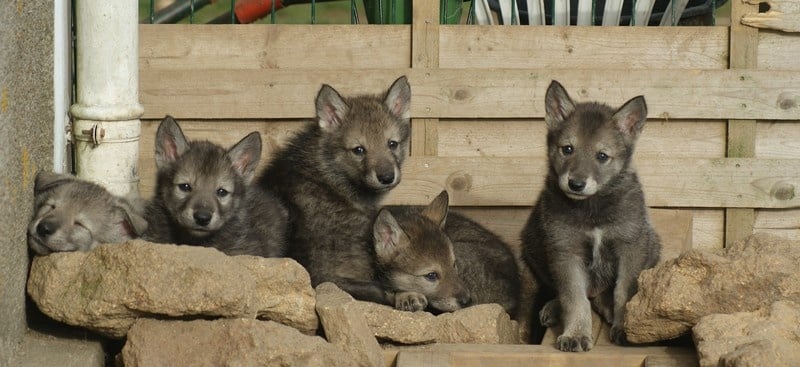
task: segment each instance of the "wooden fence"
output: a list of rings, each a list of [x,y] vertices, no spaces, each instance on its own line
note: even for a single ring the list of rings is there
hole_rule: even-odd
[[[140,158],[141,193],[149,197],[155,184],[153,142],[158,122],[166,113],[176,117],[190,139],[209,139],[229,146],[251,131],[260,131],[265,141],[264,161],[308,118],[314,117],[314,96],[323,82],[346,94],[382,92],[396,77],[407,74],[412,88],[412,152],[404,167],[403,181],[387,200],[392,204],[425,204],[446,187],[453,205],[495,230],[514,245],[546,174],[544,110],[543,95],[551,79],[559,80],[576,100],[599,100],[617,106],[636,95],[646,96],[650,118],[638,144],[635,160],[658,228],[672,252],[688,247],[718,249],[757,230],[800,237],[800,63],[800,33],[764,30],[740,24],[743,16],[751,23],[758,6],[733,0],[732,26],[692,27],[600,27],[439,25],[438,1],[414,1],[413,22],[408,25],[140,25],[140,99],[145,108]],[[686,230],[674,230],[675,223],[686,223]]]

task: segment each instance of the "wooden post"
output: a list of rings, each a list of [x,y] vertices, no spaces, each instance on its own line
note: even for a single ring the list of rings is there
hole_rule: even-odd
[[[758,12],[758,4],[749,4],[742,0],[733,0],[731,6],[730,57],[730,69],[744,69],[757,68],[758,29],[743,25],[740,21],[745,14]],[[727,157],[755,157],[755,149],[756,120],[728,120]],[[744,239],[753,233],[755,209],[726,209],[725,218],[725,247]]]
[[[440,15],[439,2],[428,0],[413,0],[412,5],[412,43],[411,48],[412,58],[411,67],[421,69],[434,69],[439,67],[439,19]],[[412,119],[411,155],[417,155],[436,156],[438,143],[438,119]],[[412,83],[411,87],[413,92],[414,85]]]

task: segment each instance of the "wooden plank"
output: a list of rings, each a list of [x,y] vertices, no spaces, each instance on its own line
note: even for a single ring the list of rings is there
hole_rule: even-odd
[[[540,345],[486,345],[464,344],[435,344],[433,345],[399,349],[397,355],[397,367],[414,366],[457,366],[462,367],[485,366],[506,366],[511,367],[534,366],[550,366],[554,367],[571,366],[613,367],[642,366],[646,359],[651,356],[694,356],[695,352],[691,348],[671,347],[637,347],[597,346],[588,353],[568,353],[562,352],[550,346]],[[403,363],[406,358],[414,363],[407,364]]]
[[[800,32],[800,7],[797,0],[743,0],[749,4],[758,5],[765,2],[769,6],[769,10],[763,13],[757,11],[744,14],[741,19],[742,24],[758,28],[774,29],[786,32]]]
[[[755,157],[762,158],[800,158],[800,121],[770,122],[758,122],[756,126],[755,139],[756,144],[755,149]]]
[[[719,70],[607,70],[599,73],[595,70],[540,70],[504,69],[470,70],[449,69],[341,70],[334,71],[316,70],[152,70],[142,70],[140,77],[140,100],[145,108],[144,118],[161,118],[167,113],[179,118],[308,118],[314,115],[313,101],[322,83],[328,83],[343,94],[383,92],[394,79],[407,73],[412,89],[411,112],[413,118],[544,118],[543,96],[548,84],[554,79],[563,83],[576,100],[593,100],[618,105],[636,95],[646,95],[650,118],[675,119],[751,119],[796,120],[800,110],[800,71]]]
[[[440,120],[438,132],[439,137],[438,150],[440,156],[480,157],[519,157],[523,156],[541,158],[546,157],[546,128],[543,120],[506,119],[502,120],[459,120]],[[726,136],[726,123],[722,121],[710,121],[662,120],[650,119],[636,146],[636,159],[645,157],[702,158],[719,158],[725,156]],[[790,123],[784,123],[785,128],[776,129],[774,133],[764,131],[762,135],[775,137],[768,141],[778,141],[780,133],[789,133],[786,139],[781,139],[783,145],[771,148],[768,143],[763,149],[774,149],[789,148],[796,145],[797,149],[788,151],[782,156],[764,156],[764,158],[800,158],[800,129]],[[796,136],[798,140],[791,140]]]
[[[800,60],[800,34],[796,33],[786,33],[778,31],[762,30],[758,32],[759,37],[757,54],[758,52],[758,69],[769,70],[800,70],[800,63],[796,60]]]
[[[800,196],[779,198],[774,195],[773,188],[789,185],[800,188],[800,177],[795,174],[800,171],[800,160],[736,159],[689,159],[647,158],[636,162],[646,196],[647,204],[654,207],[682,207],[780,208],[800,205]],[[522,206],[531,205],[542,186],[546,169],[544,161],[525,158],[490,158],[410,157],[403,166],[404,178],[400,185],[389,194],[388,203],[422,205],[427,203],[445,187],[450,194],[451,204],[459,206]]]
[[[731,59],[730,64],[731,69],[749,69],[757,67],[758,30],[744,26],[739,22],[733,22],[730,28],[731,37],[730,54]],[[752,117],[736,117],[728,122],[728,138],[727,157],[755,157],[755,146],[756,118],[766,118],[762,116],[754,116]],[[753,234],[754,211],[750,208],[728,208],[725,215],[725,246],[741,241]],[[748,13],[758,12],[758,4],[748,4],[744,2],[732,2],[731,19],[740,19]]]
[[[709,251],[719,251],[723,249],[724,245],[724,223],[725,209],[692,209],[693,217],[692,244],[692,248]]]
[[[415,0],[412,7],[413,15],[412,40],[412,67],[418,69],[430,69],[439,67],[439,33],[440,29],[439,20],[440,11],[439,4],[433,1]],[[432,118],[412,119],[411,155],[426,155],[433,156],[437,155],[438,125],[438,120]]]
[[[597,28],[587,27],[552,26],[535,28],[535,32],[526,27],[482,27],[442,26],[440,32],[440,66],[444,68],[473,68],[612,69],[725,69],[728,65],[728,27],[670,27],[666,28],[644,27],[608,27],[599,32]]]
[[[800,172],[800,160],[728,159],[673,159],[651,158],[637,162],[648,205],[655,207],[683,207],[780,208],[800,205],[800,195],[782,200],[773,197],[772,187],[783,185],[800,186],[800,178],[794,172]],[[411,156],[404,165],[404,177],[400,185],[389,193],[386,204],[425,205],[445,187],[450,192],[452,204],[458,206],[527,206],[532,205],[541,188],[545,170],[544,163],[524,158],[467,158],[415,157]],[[152,194],[155,174],[153,161],[142,153],[140,172],[140,193],[144,198]]]
[[[410,67],[411,34],[409,25],[258,25],[154,25],[144,24],[139,26],[139,61],[141,70],[154,69],[226,69],[249,70],[296,68],[334,70],[382,67],[391,68]]]

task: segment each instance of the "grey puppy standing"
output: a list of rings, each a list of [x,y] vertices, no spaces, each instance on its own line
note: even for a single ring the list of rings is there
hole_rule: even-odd
[[[79,179],[73,176],[42,171],[37,174],[34,186],[34,214],[27,229],[27,241],[30,248],[39,255],[46,255],[53,252],[76,251],[87,251],[103,243],[119,243],[138,237],[145,231],[148,225],[141,213],[141,209],[134,205],[132,201],[113,195],[100,185]]]
[[[477,223],[463,216],[448,210],[449,196],[443,191],[425,208],[403,207],[384,208],[379,213],[373,227],[373,233],[379,270],[389,297],[388,301],[400,310],[415,311],[423,310],[429,307],[437,311],[451,312],[475,304],[495,303],[502,305],[512,318],[516,318],[520,292],[520,276],[515,257],[508,246],[498,237]]]
[[[598,103],[574,103],[560,83],[552,81],[545,98],[549,168],[544,187],[522,232],[523,256],[542,286],[555,293],[556,298],[545,304],[539,315],[541,323],[547,327],[562,323],[564,331],[557,339],[557,347],[564,351],[588,351],[592,346],[591,306],[611,325],[610,338],[615,344],[624,344],[626,340],[623,326],[625,305],[637,290],[637,278],[641,271],[656,265],[660,251],[660,240],[650,223],[642,189],[631,161],[635,143],[646,121],[647,110],[644,97],[635,97],[617,109]]]
[[[343,97],[329,85],[323,85],[316,98],[316,119],[289,141],[287,146],[277,153],[259,180],[262,187],[275,192],[290,211],[290,256],[303,265],[310,273],[312,285],[330,281],[360,300],[385,303],[384,293],[375,277],[374,252],[372,248],[372,224],[382,198],[401,181],[401,165],[408,154],[410,127],[410,87],[405,77],[400,77],[381,96],[365,95]]]
[[[274,196],[254,185],[250,185],[261,154],[261,135],[256,132],[249,134],[228,150],[208,141],[188,141],[175,120],[167,115],[160,124],[156,136],[155,149],[157,172],[156,192],[147,207],[146,216],[151,225],[142,237],[148,241],[214,247],[229,255],[253,255],[267,257],[285,256],[286,240],[287,211]]]

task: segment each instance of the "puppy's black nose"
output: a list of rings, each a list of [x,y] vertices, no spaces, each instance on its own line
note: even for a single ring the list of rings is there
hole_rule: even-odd
[[[209,224],[214,214],[206,210],[199,210],[194,212],[193,217],[195,221],[198,225],[205,226]]]
[[[380,183],[387,185],[393,183],[395,179],[395,175],[394,172],[388,172],[390,173],[379,174],[377,177]]]
[[[472,297],[468,294],[464,295],[462,295],[462,296],[458,298],[459,305],[463,308],[468,306],[472,303],[471,298]]]
[[[586,182],[582,180],[575,180],[571,179],[568,181],[568,185],[571,190],[575,192],[581,192],[586,186]]]
[[[57,229],[57,225],[53,223],[45,221],[41,221],[36,227],[36,230],[37,234],[41,237],[48,237],[48,236],[53,234]]]

